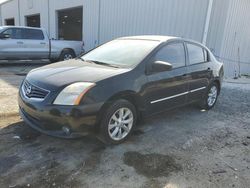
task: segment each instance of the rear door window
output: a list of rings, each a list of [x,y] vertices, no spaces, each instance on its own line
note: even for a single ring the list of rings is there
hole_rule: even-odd
[[[200,46],[189,43],[187,43],[187,48],[188,52],[189,60],[190,65],[202,63],[207,62],[207,54],[203,53],[207,51],[203,50],[205,49],[201,47]]]
[[[155,61],[162,61],[167,62],[172,64],[173,68],[177,68],[185,66],[185,52],[183,43],[180,42],[176,43],[168,44],[160,49],[156,54],[154,58]]]
[[[42,31],[37,29],[24,29],[24,39],[37,40],[42,40],[44,39],[44,35]]]

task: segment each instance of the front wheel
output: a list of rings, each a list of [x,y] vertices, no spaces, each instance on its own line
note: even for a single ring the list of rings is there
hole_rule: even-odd
[[[100,127],[100,133],[99,137],[104,143],[109,144],[117,144],[121,143],[127,139],[131,133],[136,123],[137,118],[136,111],[136,110],[133,104],[126,100],[119,100],[115,102],[106,110],[106,111],[103,116]]]
[[[215,83],[212,83],[209,87],[208,92],[207,92],[205,97],[203,101],[202,102],[201,106],[203,109],[210,110],[212,108],[213,108],[217,101],[219,93],[219,88],[218,84],[214,82]]]

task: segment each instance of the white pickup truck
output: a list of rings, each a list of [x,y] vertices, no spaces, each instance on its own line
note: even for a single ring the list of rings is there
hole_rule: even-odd
[[[0,29],[0,60],[31,60],[44,59],[48,59],[53,62],[56,61],[60,61],[70,59],[75,57],[83,53],[83,42],[79,41],[54,40],[49,39],[47,33],[44,29],[38,28],[25,27],[9,26],[2,26]]]

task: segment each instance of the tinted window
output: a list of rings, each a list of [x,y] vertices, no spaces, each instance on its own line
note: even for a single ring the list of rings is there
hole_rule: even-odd
[[[16,28],[11,28],[6,30],[2,33],[5,34],[9,34],[11,39],[22,39],[22,29]]]
[[[155,61],[162,61],[171,63],[173,66],[173,68],[177,68],[180,67],[185,66],[185,56],[184,45],[181,43],[173,43],[175,44],[170,44],[164,47],[157,52],[155,56]]]
[[[43,32],[41,30],[33,29],[24,29],[24,39],[40,40],[41,40],[45,39],[44,38]]]
[[[187,44],[188,52],[189,56],[189,60],[190,64],[196,64],[205,62],[208,60],[205,60],[204,52],[203,48],[196,45],[191,44]]]

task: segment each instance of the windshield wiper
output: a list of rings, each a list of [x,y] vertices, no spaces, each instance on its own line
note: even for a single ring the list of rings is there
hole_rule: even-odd
[[[120,66],[108,63],[96,61],[93,61],[95,64],[107,66],[116,68],[120,68]]]
[[[95,64],[107,66],[116,68],[120,68],[120,66],[111,64],[98,61],[89,60],[85,60],[81,58],[83,61],[90,63],[94,63]]]

